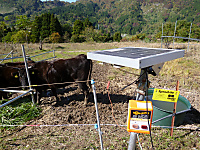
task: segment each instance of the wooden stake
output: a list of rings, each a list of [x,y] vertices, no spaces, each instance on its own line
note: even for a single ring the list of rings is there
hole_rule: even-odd
[[[175,116],[176,112],[177,102],[175,102],[174,105],[173,113],[172,117],[171,130],[170,136],[172,137],[173,135],[173,129],[175,120]],[[177,92],[179,89],[179,81],[177,81],[176,90]]]

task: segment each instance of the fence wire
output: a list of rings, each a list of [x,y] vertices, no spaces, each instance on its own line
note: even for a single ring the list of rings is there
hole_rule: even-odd
[[[10,87],[0,88],[0,90],[10,89],[21,88],[34,87],[45,86],[58,85],[70,84],[74,84],[86,82],[91,82],[91,80],[87,80],[85,81],[79,81],[69,82],[55,83],[42,84],[38,85],[22,86],[14,87]]]
[[[34,124],[32,125],[0,125],[2,127],[69,127],[74,126],[72,127],[79,126],[95,126],[98,124],[66,124],[50,125]],[[151,126],[154,128],[165,128],[172,129],[170,128],[179,129],[192,130],[196,131],[200,131],[200,127],[177,127],[173,126],[175,127],[167,126]],[[108,126],[123,127],[127,127],[127,125],[111,124],[99,124],[102,126]]]

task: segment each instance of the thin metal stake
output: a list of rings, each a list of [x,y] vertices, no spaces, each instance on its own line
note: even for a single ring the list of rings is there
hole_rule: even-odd
[[[31,86],[31,82],[28,69],[27,61],[25,52],[24,47],[24,45],[20,45],[22,46],[22,50],[24,59],[25,67],[27,75],[29,86],[30,90],[33,90]],[[31,95],[33,106],[35,103],[33,93],[31,91]]]
[[[173,117],[172,115],[171,129],[170,135],[172,138],[173,134],[173,130],[175,119],[176,110],[177,106],[177,102],[174,102]],[[179,81],[177,81],[176,90],[177,92],[179,89]]]
[[[162,30],[161,43],[161,49],[162,47],[163,35],[163,22],[162,25]]]
[[[92,87],[93,91],[94,99],[96,111],[97,122],[99,135],[100,139],[101,146],[101,150],[103,150],[103,143],[102,138],[102,134],[100,126],[100,123],[99,116],[97,103],[96,90],[94,83],[95,83],[94,80],[91,80]]]
[[[191,23],[189,35],[188,44],[187,53],[189,50],[190,37],[191,33],[192,23]]]

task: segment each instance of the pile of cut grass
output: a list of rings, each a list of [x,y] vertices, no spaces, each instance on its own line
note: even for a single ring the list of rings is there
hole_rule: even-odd
[[[13,127],[15,126],[6,126],[9,125],[21,125],[28,121],[33,119],[39,116],[41,112],[41,110],[38,106],[34,105],[32,105],[31,99],[27,97],[25,97],[23,98],[18,100],[4,107],[0,108],[0,125],[1,123],[0,130],[15,128]],[[10,100],[4,99],[6,100],[2,100],[1,99],[0,104],[2,104],[6,102]]]

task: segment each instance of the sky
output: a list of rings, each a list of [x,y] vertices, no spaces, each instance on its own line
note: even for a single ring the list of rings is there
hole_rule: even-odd
[[[76,0],[61,0],[59,1],[71,2],[69,3],[73,2],[76,2]],[[45,0],[40,0],[43,1],[47,1]],[[53,1],[54,0],[52,0],[52,1]]]

